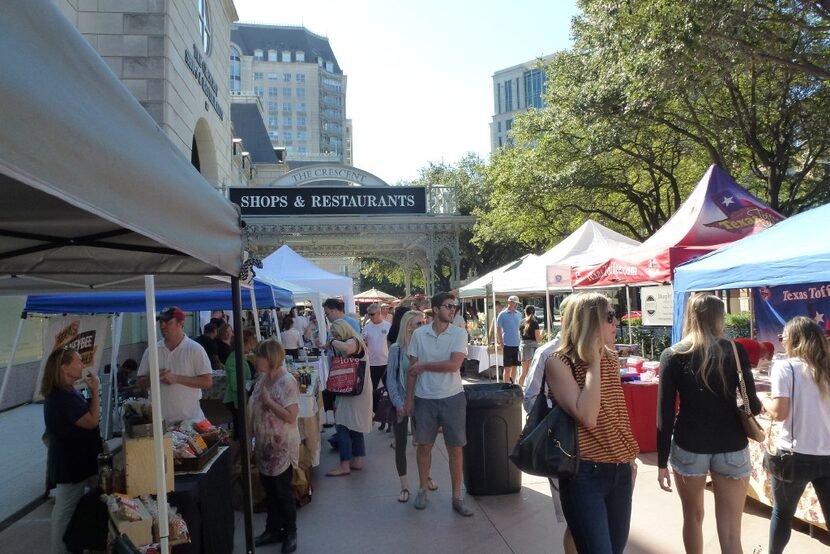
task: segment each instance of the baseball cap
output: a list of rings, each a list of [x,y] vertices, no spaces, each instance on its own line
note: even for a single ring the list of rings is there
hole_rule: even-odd
[[[157,318],[158,321],[168,321],[172,319],[176,319],[182,322],[186,321],[185,320],[185,315],[183,311],[178,307],[169,307],[161,310],[158,315]]]
[[[519,300],[518,296],[514,295],[512,295],[508,297],[508,302],[519,303]]]

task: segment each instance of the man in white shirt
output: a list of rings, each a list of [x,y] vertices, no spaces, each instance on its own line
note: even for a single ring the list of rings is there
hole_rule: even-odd
[[[378,387],[379,382],[383,382],[385,388],[386,385],[386,371],[388,355],[388,346],[387,337],[391,324],[383,318],[382,310],[378,304],[374,303],[368,307],[367,312],[369,319],[362,332],[362,336],[367,347],[368,361],[371,371],[373,389]]]
[[[463,389],[460,369],[466,354],[466,332],[451,323],[458,307],[455,297],[448,293],[442,292],[433,296],[431,304],[434,311],[433,324],[422,326],[413,333],[407,353],[410,361],[405,412],[414,416],[417,423],[415,434],[420,485],[415,502],[415,509],[426,509],[431,463],[431,452],[440,426],[443,430],[444,440],[449,458],[449,466],[452,483],[452,508],[463,516],[473,516],[473,511],[465,505],[461,493],[461,486],[463,459],[463,447],[466,443],[466,397]]]
[[[387,303],[381,303],[380,308],[381,314],[383,319],[391,324],[393,320],[393,315],[391,312],[391,306]]]
[[[205,419],[199,403],[202,396],[202,390],[212,387],[212,372],[210,362],[204,348],[185,334],[183,329],[185,318],[184,312],[178,306],[161,310],[157,318],[163,338],[157,344],[161,388],[160,392],[162,415],[166,422],[175,423],[188,419]],[[149,346],[143,355],[139,368],[137,385],[144,388],[149,388]]]

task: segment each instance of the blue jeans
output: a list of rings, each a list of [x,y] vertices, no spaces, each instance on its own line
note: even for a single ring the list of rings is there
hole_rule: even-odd
[[[632,469],[629,463],[616,464],[592,462],[588,460],[581,460],[577,474],[570,478],[560,479],[560,497],[565,518],[573,536],[579,554],[621,554],[624,550],[629,534],[633,490]]]
[[[782,553],[790,538],[791,532],[791,520],[795,513],[799,501],[805,489],[808,482],[812,483],[823,512],[826,518],[830,513],[830,456],[818,456],[794,453],[795,471],[795,480],[789,484],[772,477],[772,487],[774,503],[771,519],[769,539],[769,554],[777,554]]]
[[[336,438],[341,461],[346,461],[350,460],[354,457],[365,457],[365,442],[363,433],[350,430],[346,427],[338,424],[336,427]]]

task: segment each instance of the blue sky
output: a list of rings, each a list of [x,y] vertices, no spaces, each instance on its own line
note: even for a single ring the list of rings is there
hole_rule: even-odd
[[[489,121],[493,114],[492,75],[495,71],[569,47],[570,20],[576,12],[575,0],[526,0],[518,2],[483,0],[429,0],[413,1],[377,0],[277,2],[270,0],[234,0],[241,22],[303,25],[311,31],[328,37],[339,63],[348,79],[347,116],[353,119],[355,165],[391,183],[417,178],[417,170],[431,161],[453,163],[470,150],[486,158],[489,154]]]

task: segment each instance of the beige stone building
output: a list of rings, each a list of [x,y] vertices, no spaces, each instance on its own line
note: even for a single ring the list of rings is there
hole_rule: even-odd
[[[351,123],[346,118],[346,93],[347,79],[338,63],[327,38],[313,33],[302,27],[238,23],[231,26],[231,63],[230,74],[232,94],[242,97],[255,96],[260,98],[264,109],[263,120],[273,146],[286,148],[288,161],[352,163]]]
[[[218,188],[249,184],[255,175],[250,159],[243,157],[243,147],[232,147],[233,137],[230,104],[230,25],[239,18],[232,0],[55,0],[55,2],[183,154],[190,159],[208,181]]]
[[[493,75],[494,114],[490,123],[491,145],[491,152],[495,152],[499,148],[510,144],[512,140],[509,135],[515,116],[530,109],[544,107],[543,93],[545,86],[545,71],[547,65],[552,58],[551,54],[514,66],[497,71]]]

